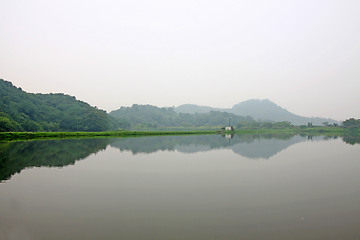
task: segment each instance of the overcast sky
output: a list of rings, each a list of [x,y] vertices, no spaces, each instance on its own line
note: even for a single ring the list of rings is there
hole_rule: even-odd
[[[160,106],[176,106],[187,103],[220,107],[231,107],[235,104],[248,99],[269,99],[292,112],[300,115],[328,117],[341,120],[351,117],[360,118],[360,0],[313,0],[213,1],[183,0],[179,1],[143,0],[110,1],[102,0],[0,0],[1,19],[0,24],[0,77],[29,92],[49,93],[62,92],[68,94],[99,108],[109,111],[134,104],[148,104]]]

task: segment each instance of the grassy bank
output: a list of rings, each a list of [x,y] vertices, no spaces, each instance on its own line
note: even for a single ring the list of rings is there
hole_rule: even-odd
[[[0,140],[10,141],[15,140],[19,140],[42,139],[50,139],[73,138],[82,138],[103,137],[119,137],[150,136],[173,135],[178,135],[211,134],[216,134],[216,131],[114,131],[108,132],[0,132]]]
[[[186,130],[178,131],[120,131],[98,132],[0,132],[0,140],[5,141],[40,139],[51,139],[74,138],[82,138],[105,137],[125,137],[148,136],[177,135],[189,135],[220,134],[289,134],[326,135],[346,135],[350,134],[360,135],[360,129],[349,129],[338,127],[314,127],[308,128],[292,127],[294,128],[276,129],[240,129],[233,131],[224,131],[220,132],[216,130],[192,130],[184,131]]]
[[[228,134],[281,134],[298,135],[296,134],[303,135],[315,135],[334,136],[355,135],[360,136],[360,129],[351,129],[339,127],[329,127],[315,126],[317,127],[312,127],[306,128],[296,127],[280,129],[265,129],[267,128],[259,129],[239,129],[232,132],[228,131],[224,133]]]

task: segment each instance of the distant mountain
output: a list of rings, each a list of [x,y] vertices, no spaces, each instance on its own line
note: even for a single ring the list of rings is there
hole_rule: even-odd
[[[84,102],[78,100],[74,97],[60,93],[56,94],[40,94],[28,93],[16,87],[10,82],[0,79],[0,131],[101,131],[118,128],[119,124],[115,119],[107,115],[105,111],[97,109]]]
[[[192,114],[186,113],[179,113],[175,112],[173,108],[160,108],[155,106],[149,105],[139,105],[135,104],[131,107],[121,107],[120,109],[110,112],[109,115],[117,118],[121,118],[126,120],[131,123],[131,127],[146,128],[169,127],[196,127],[223,126],[227,125],[231,121],[232,123],[245,122],[250,122],[254,120],[250,117],[245,117],[226,112],[213,111],[209,111],[205,113]]]
[[[201,127],[224,126],[229,124],[236,125],[240,123],[259,121],[265,121],[276,122],[287,121],[297,125],[306,125],[309,123],[316,125],[322,125],[325,121],[330,124],[339,122],[331,119],[319,118],[309,118],[296,115],[268,100],[249,100],[235,105],[229,109],[224,109],[188,104],[182,105],[175,108],[161,108],[149,105],[139,105],[135,104],[131,107],[123,107],[108,114],[104,111],[91,106],[87,103],[78,100],[74,97],[62,93],[52,94],[40,94],[28,93],[16,87],[10,82],[0,79],[0,131],[102,131],[122,128],[123,129],[133,128],[142,129],[162,127]]]
[[[175,108],[175,111],[180,113],[181,112],[194,114],[195,113],[205,113],[209,111],[214,110],[231,113],[242,116],[250,116],[256,120],[261,121],[268,121],[273,122],[288,121],[295,125],[306,125],[311,122],[314,125],[322,125],[324,121],[330,123],[328,124],[339,123],[335,120],[326,118],[314,117],[305,117],[294,114],[276,104],[268,99],[262,100],[253,99],[251,100],[245,101],[235,105],[230,109],[219,109],[213,108],[206,106],[201,106],[189,104],[181,105]]]
[[[202,106],[191,104],[184,104],[175,108],[174,110],[179,113],[186,113],[190,114],[201,113],[207,113],[211,111],[220,111],[224,112],[225,109],[219,109],[206,106]]]
[[[324,121],[330,124],[335,123],[339,123],[335,120],[326,118],[314,117],[308,118],[310,117],[305,117],[294,114],[283,108],[279,106],[273,102],[267,99],[263,100],[250,100],[242,102],[233,106],[231,110],[232,113],[240,115],[249,115],[256,119],[263,121],[273,121],[277,122],[282,121],[288,121],[296,125],[306,125],[311,122],[314,125],[322,125]]]

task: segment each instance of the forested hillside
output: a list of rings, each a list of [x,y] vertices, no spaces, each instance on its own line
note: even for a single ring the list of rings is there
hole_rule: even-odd
[[[36,94],[24,92],[21,88],[17,88],[10,82],[0,79],[0,131],[101,131],[113,129],[120,127],[118,121],[111,117],[104,111],[91,106],[84,102],[78,100],[74,97],[60,93],[56,94]]]
[[[109,114],[114,117],[118,117],[126,120],[131,123],[131,127],[145,127],[143,128],[170,127],[176,126],[189,127],[224,126],[229,125],[229,120],[232,125],[236,125],[241,122],[251,122],[254,120],[250,117],[238,116],[234,114],[225,112],[211,111],[207,113],[200,114],[196,114],[180,113],[175,112],[173,108],[160,108],[155,106],[147,105],[139,105],[135,104],[131,107],[121,107],[120,109],[110,112]]]

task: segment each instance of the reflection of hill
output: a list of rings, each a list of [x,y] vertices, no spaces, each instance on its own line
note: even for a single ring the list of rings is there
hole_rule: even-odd
[[[78,160],[86,157],[92,153],[94,153],[106,148],[110,139],[104,139],[90,139],[60,140],[26,141],[20,142],[0,143],[0,181],[8,179],[14,174],[19,172],[28,167],[39,167],[43,166],[52,167],[60,167],[73,164]]]
[[[250,142],[246,142],[238,143],[230,147],[234,152],[243,156],[250,158],[269,158],[274,155],[283,150],[294,144],[307,140],[307,138],[299,136],[293,136],[292,138],[286,139],[273,138],[269,139],[259,137],[258,139],[254,139]]]
[[[308,136],[297,136],[282,134],[273,135],[275,134],[259,135],[250,134],[248,135],[235,135],[231,140],[219,135],[210,135],[172,136],[151,137],[137,138],[122,138],[111,143],[111,146],[119,149],[122,151],[130,151],[135,154],[138,153],[148,153],[155,152],[159,150],[176,150],[185,153],[192,153],[204,151],[208,151],[212,149],[227,148],[231,149],[236,153],[251,158],[268,158],[293,144],[307,140]]]
[[[60,167],[74,164],[77,160],[85,158],[91,154],[106,148],[109,144],[113,147],[120,149],[120,151],[130,151],[135,154],[138,153],[152,153],[160,150],[177,151],[185,153],[193,153],[223,148],[230,149],[236,153],[249,158],[269,158],[284,149],[294,144],[310,139],[314,141],[333,137],[323,137],[319,136],[315,137],[286,135],[258,135],[250,134],[248,135],[236,135],[231,139],[218,135],[167,136],[147,137],[117,138],[100,138],[88,139],[54,140],[30,141],[0,143],[0,181],[8,179],[14,174],[19,172],[26,168],[33,167]],[[360,143],[359,136],[343,136],[344,141],[351,144]]]

